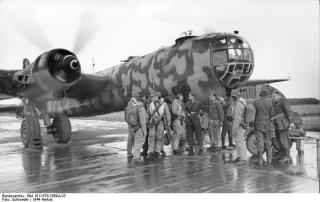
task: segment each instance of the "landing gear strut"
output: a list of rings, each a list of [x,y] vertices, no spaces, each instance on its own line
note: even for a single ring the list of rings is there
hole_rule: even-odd
[[[39,118],[43,118],[45,124],[47,128],[47,133],[53,136],[55,142],[60,144],[64,144],[69,142],[71,138],[71,126],[69,118],[64,114],[56,114],[53,118],[52,123],[48,114],[44,111],[40,112],[28,99],[23,98],[22,100],[24,104],[23,113],[16,114],[18,118],[22,118],[21,129],[20,131],[21,135],[21,140],[25,148],[32,147],[42,147],[42,140],[40,127]]]

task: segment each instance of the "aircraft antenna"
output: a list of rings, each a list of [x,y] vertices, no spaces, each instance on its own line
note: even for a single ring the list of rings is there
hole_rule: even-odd
[[[94,58],[92,58],[92,72],[94,72],[94,68],[95,64]]]

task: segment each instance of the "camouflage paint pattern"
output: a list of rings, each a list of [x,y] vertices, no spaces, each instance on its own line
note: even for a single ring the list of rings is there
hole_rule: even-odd
[[[216,34],[210,34],[197,37],[190,37],[182,38],[173,45],[159,50],[141,57],[136,57],[127,62],[95,74],[101,81],[101,78],[105,79],[105,83],[101,89],[96,89],[94,95],[80,99],[76,97],[72,98],[68,97],[68,93],[65,98],[48,101],[46,106],[47,110],[50,114],[59,113],[64,113],[70,116],[89,116],[123,110],[126,105],[128,100],[134,95],[141,91],[149,94],[155,91],[161,92],[162,96],[168,96],[180,91],[185,95],[189,92],[193,92],[200,101],[207,102],[209,93],[215,93],[224,97],[227,88],[233,88],[217,77],[215,72],[216,64],[213,60],[212,54],[215,49],[216,39],[219,35],[221,41],[227,40],[227,36],[243,40],[244,39],[232,34],[218,33]],[[223,73],[224,77],[227,74],[235,76],[243,72],[241,82],[247,81],[251,74],[253,69],[253,56],[250,47],[248,47],[252,58],[250,62],[238,61],[227,62],[229,55],[220,56],[225,58],[218,59],[222,61],[227,61],[222,68],[227,68]],[[238,63],[244,63],[251,68],[246,70],[238,69],[234,68]],[[231,48],[229,44],[224,44],[225,49]],[[230,64],[234,64],[233,68],[230,68]],[[239,84],[239,80],[234,84]],[[93,77],[92,82],[95,82]]]

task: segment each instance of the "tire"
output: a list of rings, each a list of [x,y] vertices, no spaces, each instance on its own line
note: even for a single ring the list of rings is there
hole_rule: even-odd
[[[253,156],[257,156],[258,154],[257,143],[256,138],[254,132],[252,132],[248,134],[246,140],[246,145],[248,150]]]
[[[36,117],[32,116],[24,116],[26,117],[22,120],[20,132],[22,144],[23,144],[25,148],[32,147],[42,146],[42,142],[40,126],[39,120]]]
[[[52,124],[52,128],[56,129],[55,130],[55,132],[53,134],[54,141],[57,143],[64,144],[68,143],[70,141],[71,137],[71,126],[69,118],[65,115],[63,114],[59,114],[54,117]]]

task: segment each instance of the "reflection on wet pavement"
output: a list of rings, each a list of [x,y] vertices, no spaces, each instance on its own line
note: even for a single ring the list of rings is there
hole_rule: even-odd
[[[258,167],[255,163],[256,159],[252,156],[248,160],[248,166],[244,165],[240,166],[235,165],[229,162],[237,157],[234,150],[203,154],[202,156],[172,156],[170,147],[165,147],[168,155],[165,159],[149,161],[142,164],[133,164],[126,156],[126,134],[122,132],[108,135],[107,126],[95,132],[83,129],[74,132],[72,142],[64,146],[52,143],[51,137],[43,136],[49,144],[40,149],[24,149],[18,139],[14,141],[2,141],[0,131],[0,192],[7,192],[102,192],[182,192],[186,193],[193,192],[237,193],[248,192],[319,192],[319,182],[317,176],[315,140],[308,140],[305,145],[305,155],[298,155],[293,146],[291,153],[294,162],[291,166],[275,163],[267,167]],[[12,136],[19,136],[18,132],[12,130]]]

